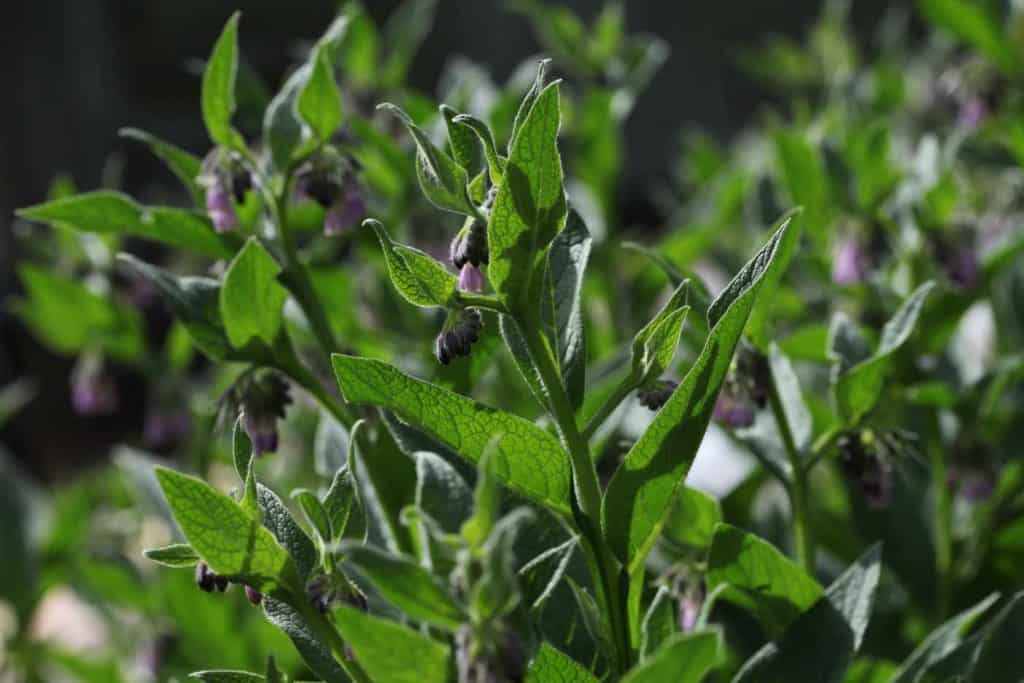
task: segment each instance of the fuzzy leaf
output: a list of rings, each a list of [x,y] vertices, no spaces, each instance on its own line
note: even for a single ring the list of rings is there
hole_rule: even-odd
[[[499,155],[493,134],[489,126],[479,119],[468,114],[461,114],[453,118],[453,123],[467,128],[475,134],[483,148],[484,154],[487,160],[489,176],[492,184],[496,185],[500,184],[504,171],[506,160]]]
[[[369,218],[364,224],[370,226],[375,231],[382,248],[391,281],[401,296],[412,304],[423,307],[446,307],[450,302],[457,288],[457,278],[439,262],[421,251],[402,245],[396,245],[379,222]]]
[[[263,513],[262,524],[290,555],[301,579],[306,581],[319,562],[319,558],[315,545],[274,491],[261,484],[257,484],[257,499],[259,507]]]
[[[221,315],[229,342],[237,349],[243,349],[253,338],[262,341],[268,348],[273,347],[283,322],[283,307],[288,293],[277,280],[280,269],[273,257],[254,239],[250,239],[232,262],[225,274],[219,298]]]
[[[589,671],[573,659],[546,642],[543,642],[528,666],[525,683],[597,683],[598,679]]]
[[[508,487],[563,514],[569,512],[570,488],[568,460],[556,437],[523,418],[495,410],[470,399],[404,374],[392,366],[379,361],[336,354],[332,356],[336,378],[347,401],[358,404],[373,404],[386,408],[408,423],[439,440],[472,462],[479,462],[492,437],[498,435],[492,464],[496,475]]]
[[[362,539],[365,534],[365,519],[361,503],[358,498],[358,492],[349,469],[346,465],[338,470],[323,500],[323,504],[330,523],[331,534],[326,540],[333,542],[347,536]]]
[[[653,318],[635,334],[631,345],[632,357],[632,373],[637,383],[656,378],[660,375],[671,361],[676,349],[688,309],[686,303],[689,292],[689,280],[684,280],[678,285],[669,299]]]
[[[298,503],[307,521],[322,541],[330,542],[332,536],[330,518],[324,506],[314,493],[307,489],[297,489],[291,492],[290,497]]]
[[[344,606],[336,610],[334,614],[338,627],[357,660],[372,680],[390,683],[446,683],[449,679],[449,648],[426,636],[396,623]]]
[[[264,595],[263,608],[268,621],[286,634],[292,642],[306,664],[318,678],[327,683],[347,683],[351,680],[332,655],[330,649],[316,629],[308,623],[296,609],[285,602]]]
[[[233,149],[245,148],[244,141],[230,123],[236,109],[235,92],[238,62],[237,28],[240,14],[236,12],[229,19],[215,45],[206,66],[202,80],[201,101],[203,117],[208,133],[212,141]]]
[[[439,110],[445,122],[449,140],[449,144],[453,158],[457,164],[467,171],[467,174],[472,173],[475,167],[475,162],[478,156],[476,140],[473,131],[454,122],[457,116],[457,112],[447,105],[441,104]]]

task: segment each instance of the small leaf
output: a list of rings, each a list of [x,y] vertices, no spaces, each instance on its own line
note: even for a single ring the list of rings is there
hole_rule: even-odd
[[[253,463],[252,444],[250,439],[244,428],[244,415],[239,415],[235,422],[232,435],[232,447],[233,463],[237,474],[241,482],[246,482],[249,478],[250,469]]]
[[[143,550],[143,553],[147,558],[162,565],[177,568],[191,567],[198,563],[200,559],[197,553],[187,544],[174,544],[163,547]]]
[[[312,68],[308,79],[298,95],[297,104],[298,113],[313,132],[315,139],[321,143],[329,140],[342,123],[342,103],[327,48],[322,46],[317,49],[312,57]]]
[[[211,140],[217,143],[233,149],[244,149],[244,142],[238,132],[231,127],[231,119],[235,111],[235,88],[238,66],[237,28],[240,14],[236,12],[228,21],[214,47],[203,74],[201,100],[204,121]]]
[[[935,285],[930,280],[916,289],[883,328],[879,347],[871,357],[854,366],[840,376],[834,388],[837,407],[848,424],[856,424],[875,406],[883,392],[884,384],[889,372],[893,355],[909,338],[919,317],[926,298]]]
[[[324,506],[314,493],[307,489],[297,489],[291,492],[290,497],[298,503],[306,519],[322,542],[329,543],[332,537],[330,518]]]
[[[344,605],[333,613],[339,629],[354,654],[356,659],[372,680],[390,683],[446,683],[449,679],[449,647],[396,623],[370,615]]]
[[[722,511],[718,500],[702,491],[684,485],[677,490],[675,503],[666,523],[663,532],[665,538],[672,542],[685,548],[705,549],[711,545],[716,527],[722,520]]]
[[[659,646],[674,634],[678,632],[678,618],[676,602],[668,588],[662,586],[657,592],[642,620],[640,631],[641,636],[639,649],[641,662],[646,660],[657,650]]]
[[[146,144],[157,157],[163,161],[179,180],[190,195],[196,207],[204,207],[204,194],[196,179],[201,173],[201,160],[190,153],[145,131],[135,128],[127,127],[119,130],[118,134],[122,137],[136,140]]]
[[[219,296],[220,310],[228,339],[234,348],[243,349],[254,339],[263,342],[268,349],[274,346],[283,323],[283,306],[288,294],[277,280],[281,270],[276,262],[254,237],[249,240],[232,262],[225,274]]]
[[[439,208],[468,215],[474,215],[475,209],[470,202],[467,193],[468,175],[466,170],[445,153],[437,148],[423,130],[417,126],[405,112],[394,104],[384,103],[377,108],[395,115],[405,125],[417,145],[416,169],[421,188],[428,200]]]
[[[328,516],[331,532],[327,540],[334,542],[344,537],[351,537],[362,539],[365,535],[366,526],[362,505],[358,498],[358,490],[354,483],[349,467],[344,465],[336,474],[323,500],[323,506]]]
[[[495,410],[465,397],[404,374],[392,366],[379,361],[336,354],[332,356],[335,373],[341,390],[348,402],[359,404],[374,404],[392,411],[400,418],[437,439],[472,462],[479,462],[493,434],[501,435],[495,446],[494,471],[506,486],[563,514],[569,513],[570,487],[568,460],[556,437],[523,418]]]
[[[542,59],[538,63],[535,79],[528,90],[525,94],[521,102],[514,119],[512,131],[509,141],[508,149],[511,150],[514,144],[515,138],[521,129],[531,110],[541,92],[545,89],[547,67],[551,64],[551,59]]]
[[[301,583],[289,556],[269,532],[243,510],[239,504],[202,481],[162,467],[156,467],[156,475],[170,508],[190,545],[217,574],[242,580],[265,593],[279,587],[299,594],[302,590]]]
[[[441,104],[439,110],[446,124],[452,156],[456,163],[470,174],[474,171],[477,155],[477,145],[473,131],[465,127],[455,124],[454,120],[457,116],[457,112],[447,105]]]
[[[317,566],[320,559],[315,546],[310,538],[294,518],[289,510],[275,492],[261,484],[256,484],[258,505],[263,513],[262,524],[291,557],[301,579],[305,581]]]
[[[818,583],[771,544],[736,527],[721,523],[716,530],[708,556],[707,588],[710,592],[720,585],[728,585],[722,597],[753,612],[771,636],[778,636],[797,617],[816,602],[823,592]]]
[[[668,357],[669,363],[674,355],[688,309],[686,305],[689,292],[689,280],[684,280],[678,285],[669,299],[649,322],[635,334],[631,345],[633,377],[638,385],[650,379],[656,379],[664,370],[668,363],[662,366],[661,361]]]
[[[377,220],[369,219],[363,223],[370,226],[375,232],[381,245],[390,278],[396,289],[403,298],[415,305],[423,307],[445,307],[449,305],[457,287],[457,278],[440,263],[428,255],[413,248],[394,244],[383,227]]]
[[[813,420],[801,391],[798,378],[789,360],[773,341],[769,347],[769,363],[774,385],[779,395],[783,414],[797,450],[801,454],[806,453],[810,446],[813,435]]]
[[[452,631],[457,630],[466,619],[466,615],[450,596],[447,591],[426,569],[407,558],[387,554],[373,548],[356,543],[345,542],[342,546],[345,561],[354,565],[373,585],[382,597],[399,609],[411,619]]]
[[[717,667],[723,656],[722,635],[716,631],[702,631],[675,635],[667,641],[650,657],[629,672],[622,679],[622,683],[699,683],[709,671]]]
[[[757,301],[761,280],[779,266],[774,257],[782,244],[793,236],[784,223],[769,241],[735,277],[709,309],[708,318],[713,326],[703,349],[677,389],[627,455],[609,484],[602,506],[603,527],[613,552],[632,572],[643,565],[644,560],[672,508],[675,492],[684,480],[710,421],[714,404],[749,316]]]
[[[543,642],[528,667],[524,683],[598,683],[598,679],[589,671],[573,659],[546,642]]]
[[[453,118],[453,123],[467,128],[475,134],[483,148],[484,154],[487,160],[489,176],[492,184],[496,185],[500,184],[505,168],[505,159],[499,155],[493,134],[488,125],[479,119],[468,114],[461,114]]]

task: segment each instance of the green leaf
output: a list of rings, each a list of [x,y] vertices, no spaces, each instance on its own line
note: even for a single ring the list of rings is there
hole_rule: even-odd
[[[220,311],[228,339],[234,348],[243,350],[253,339],[261,341],[270,349],[274,346],[283,324],[283,306],[288,294],[277,278],[281,270],[274,259],[255,238],[251,238],[233,260],[224,276],[223,284],[219,295]]]
[[[405,83],[408,69],[420,45],[433,25],[438,0],[404,0],[390,15],[383,29],[381,44],[389,47],[378,67],[380,83],[389,88],[399,88]]]
[[[297,489],[291,492],[290,497],[298,503],[306,519],[321,541],[329,543],[332,537],[330,518],[324,506],[313,492],[307,489]]]
[[[126,254],[118,254],[119,261],[155,286],[176,317],[187,330],[195,345],[206,354],[215,360],[238,358],[231,349],[220,315],[219,299],[220,283],[209,278],[199,277],[178,277],[164,270],[146,263]]]
[[[792,236],[785,223],[738,274],[709,308],[708,317],[713,326],[703,349],[677,389],[627,455],[610,482],[602,507],[603,526],[610,545],[617,557],[633,571],[640,567],[672,508],[675,492],[685,478],[709,423],[714,404],[749,316],[756,303],[762,278],[779,266],[774,257],[781,245]]]
[[[197,679],[206,683],[257,683],[265,680],[262,675],[255,674],[242,671],[220,670],[208,670],[204,671],[199,671],[189,674],[189,678]]]
[[[711,545],[716,527],[722,520],[722,511],[718,500],[702,491],[682,485],[677,491],[674,505],[663,531],[664,537],[673,543],[688,548],[704,549]]]
[[[637,384],[656,378],[666,369],[674,355],[689,308],[686,304],[689,292],[689,280],[684,280],[676,288],[670,298],[652,319],[636,333],[632,342],[632,375]]]
[[[136,128],[126,127],[119,130],[118,134],[122,137],[139,141],[145,144],[150,148],[154,155],[161,159],[180,181],[184,187],[189,193],[196,207],[204,206],[204,192],[196,180],[201,171],[201,160],[190,153],[145,131]]]
[[[912,683],[931,666],[950,654],[962,641],[964,637],[974,624],[1000,597],[994,593],[972,607],[958,614],[938,627],[907,657],[890,683]]]
[[[1024,679],[1024,661],[1021,657],[1020,648],[1024,640],[1024,593],[1017,593],[1009,602],[992,620],[985,630],[985,636],[980,645],[970,680],[977,681],[1020,680]]]
[[[778,681],[812,681],[823,683],[842,683],[847,668],[862,642],[871,614],[872,606],[881,571],[880,545],[874,545],[828,588],[824,596],[809,610],[800,616],[788,629],[780,641],[767,644],[748,661],[734,679],[734,683],[774,683]]]
[[[578,408],[582,404],[586,378],[586,356],[582,302],[582,293],[584,274],[591,250],[591,236],[579,214],[573,209],[569,213],[565,228],[554,239],[549,252],[542,306],[542,318],[559,366],[566,391],[574,407]]]
[[[338,470],[323,500],[323,505],[328,516],[330,524],[331,534],[328,540],[333,542],[347,536],[363,539],[366,528],[364,514],[361,502],[358,498],[358,491],[348,466],[344,466]]]
[[[720,585],[727,585],[722,597],[752,612],[764,626],[769,635],[777,636],[805,610],[812,606],[822,594],[822,590],[816,581],[769,543],[734,526],[722,524],[717,527],[708,556],[707,588],[710,592]]]
[[[506,160],[499,154],[493,133],[487,124],[474,116],[467,114],[460,114],[452,119],[451,123],[468,128],[478,139],[483,148],[484,154],[487,160],[489,176],[492,184],[499,185],[504,173]]]
[[[465,169],[447,154],[436,147],[423,130],[417,126],[403,110],[391,103],[383,103],[377,108],[395,115],[405,125],[417,145],[416,170],[421,188],[428,200],[439,208],[461,214],[474,215],[476,211],[467,195],[468,175]]]
[[[652,656],[626,674],[622,679],[622,683],[699,683],[709,671],[717,667],[721,660],[723,647],[721,634],[717,631],[700,631],[683,634],[677,634],[664,643]]]
[[[1003,29],[998,18],[985,3],[956,0],[919,0],[918,5],[923,15],[933,24],[950,32],[978,51],[1010,75],[1017,72],[1019,61],[1015,45]]]
[[[370,447],[360,435],[363,431],[365,423],[359,422],[353,429],[349,460],[349,465],[360,488],[361,499],[367,507],[367,521],[380,520],[384,525],[383,531],[387,547],[396,552],[413,552],[413,546],[409,531],[402,521],[402,510],[408,506],[413,505],[415,500],[416,474],[414,461],[399,447],[389,429],[382,427],[377,430],[376,439]]]
[[[428,570],[408,558],[390,555],[373,548],[356,543],[346,542],[341,546],[345,561],[354,565],[373,585],[382,597],[399,609],[411,619],[452,631],[457,630],[466,619],[466,615],[445,589]]]
[[[322,45],[315,52],[312,58],[312,68],[308,79],[298,95],[297,104],[297,111],[304,121],[309,126],[318,142],[327,142],[342,123],[342,100],[334,76],[334,72],[329,55],[329,50]]]
[[[452,157],[459,166],[466,170],[468,174],[473,174],[478,156],[477,144],[474,133],[471,129],[458,125],[455,121],[458,115],[456,111],[447,105],[441,104],[439,110],[446,124]]]
[[[524,683],[597,683],[598,679],[589,671],[570,657],[546,642],[543,642],[528,667]]]
[[[364,223],[374,230],[380,242],[391,281],[401,296],[412,304],[423,307],[448,307],[457,289],[457,278],[439,262],[421,251],[402,245],[395,245],[379,221],[368,219]]]
[[[107,297],[93,292],[80,282],[29,264],[23,264],[17,269],[26,297],[14,301],[13,309],[34,334],[55,351],[64,354],[73,354],[88,350],[100,350],[119,360],[132,360],[140,357],[145,349],[143,322],[137,310]]]
[[[415,452],[417,475],[416,504],[419,509],[437,523],[446,533],[457,534],[463,524],[473,513],[473,492],[456,469],[440,456],[428,451]]]
[[[836,401],[839,412],[849,424],[856,424],[874,407],[882,394],[894,354],[909,338],[919,317],[926,298],[934,287],[934,282],[928,281],[916,289],[883,328],[879,347],[871,357],[854,366],[840,376],[834,388]]]
[[[570,484],[568,460],[556,437],[525,419],[490,408],[468,398],[403,374],[394,367],[379,361],[336,354],[331,357],[339,386],[347,401],[358,404],[374,404],[392,411],[403,420],[437,439],[472,462],[479,462],[493,435],[501,435],[496,441],[493,466],[496,474],[506,486],[562,514],[569,514]]]
[[[546,77],[547,67],[551,64],[551,59],[542,59],[538,63],[535,79],[528,90],[525,94],[515,115],[512,130],[509,141],[508,148],[510,152],[514,145],[516,137],[520,131],[539,95],[544,90],[546,83]]]
[[[829,184],[830,177],[821,154],[802,131],[784,129],[777,132],[774,138],[775,148],[782,183],[788,191],[792,204],[802,206],[801,223],[808,226],[808,236],[814,239],[820,244],[824,244],[828,234],[826,229],[830,215],[831,191]]]
[[[539,94],[516,136],[488,222],[488,241],[490,256],[488,275],[491,284],[502,300],[515,312],[529,312],[531,282],[552,240],[565,225],[567,207],[562,182],[562,169],[557,140],[560,123],[559,88],[556,81]]]
[[[230,123],[236,107],[235,96],[235,87],[238,68],[237,28],[240,14],[237,12],[229,19],[215,45],[206,66],[202,79],[201,102],[204,121],[211,140],[228,148],[237,149],[244,149],[244,141]]]
[[[327,683],[347,683],[351,680],[334,657],[319,631],[304,618],[295,608],[283,601],[264,595],[263,608],[268,621],[286,634],[292,642],[304,661],[318,678]]]
[[[796,221],[792,226],[791,230],[797,233],[786,240],[781,249],[775,258],[779,261],[779,267],[773,271],[772,276],[764,280],[761,287],[763,303],[756,308],[751,314],[746,333],[748,337],[755,346],[762,350],[766,349],[772,337],[770,326],[774,311],[773,299],[781,281],[782,276],[787,269],[799,244],[804,222]],[[773,228],[773,232],[782,225],[789,223],[801,213],[802,209],[797,208],[787,212],[778,220]]]
[[[201,480],[161,467],[156,467],[156,475],[171,510],[189,544],[217,574],[242,580],[264,593],[280,588],[301,594],[302,585],[289,555],[266,529],[244,511],[238,503],[217,491]]]
[[[197,553],[187,544],[172,544],[164,547],[143,550],[143,553],[146,558],[165,566],[177,568],[191,567],[196,565],[200,559]]]
[[[257,502],[263,513],[262,524],[289,554],[301,580],[305,581],[319,564],[319,557],[315,545],[276,493],[262,484],[257,484]]]
[[[798,378],[789,360],[782,352],[776,343],[771,342],[769,349],[769,363],[774,385],[779,395],[783,414],[797,450],[801,454],[806,453],[810,446],[813,435],[813,420],[801,391]]]
[[[252,459],[252,443],[247,433],[244,428],[244,416],[240,414],[235,422],[232,435],[232,450],[233,462],[236,473],[242,483],[246,483],[250,478],[250,470],[253,464]]]
[[[675,600],[668,588],[662,586],[656,593],[647,610],[641,623],[639,654],[642,662],[651,656],[662,643],[678,632],[678,608]]]
[[[235,252],[237,237],[230,235],[218,235],[206,217],[188,210],[163,207],[144,207],[123,193],[102,190],[70,196],[19,210],[17,214],[23,218],[66,226],[87,233],[133,236],[160,242],[213,258],[226,258]]]
[[[339,629],[354,654],[356,659],[372,680],[384,683],[446,683],[449,679],[449,647],[403,626],[362,612],[344,605],[333,613]]]

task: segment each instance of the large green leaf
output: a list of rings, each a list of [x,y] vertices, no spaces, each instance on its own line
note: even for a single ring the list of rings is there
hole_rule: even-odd
[[[488,277],[497,294],[514,311],[526,311],[532,278],[536,276],[547,248],[565,223],[567,208],[563,186],[561,161],[557,144],[560,122],[559,91],[557,82],[548,86],[537,96],[513,142],[503,178],[488,220],[488,242],[490,253]]]
[[[603,504],[602,514],[604,529],[613,552],[632,571],[641,566],[671,509],[675,492],[685,478],[709,423],[714,404],[749,316],[755,305],[762,279],[776,267],[775,254],[790,236],[785,223],[738,274],[709,308],[708,319],[713,326],[703,349],[677,389],[627,455],[610,482]]]
[[[235,252],[237,236],[217,234],[207,218],[193,211],[166,207],[144,207],[125,194],[118,192],[101,190],[58,199],[19,210],[17,214],[25,218],[71,227],[82,232],[131,236],[152,240],[214,258],[226,258]]]
[[[700,683],[704,676],[721,662],[723,647],[721,633],[709,630],[674,635],[662,644],[652,655],[622,678],[622,683]]]
[[[244,141],[241,136],[230,124],[236,108],[235,89],[238,67],[238,49],[237,28],[240,14],[236,12],[229,19],[215,45],[206,66],[202,79],[201,102],[203,117],[208,133],[213,142],[238,150],[244,148]]]
[[[217,574],[239,579],[266,593],[280,587],[298,594],[302,592],[302,585],[288,552],[278,544],[273,535],[231,498],[217,491],[201,480],[158,466],[156,475],[168,504],[186,539],[199,555]]]
[[[344,605],[333,613],[339,629],[354,654],[356,660],[374,682],[381,683],[446,683],[449,679],[449,647],[417,632],[393,622],[373,616]]]
[[[237,349],[244,348],[253,338],[262,341],[268,348],[273,347],[283,322],[283,306],[288,294],[277,278],[281,270],[273,258],[256,239],[250,239],[232,262],[224,276],[219,298],[221,316],[229,342]]]
[[[474,463],[479,462],[489,443],[494,442],[493,472],[508,487],[563,514],[570,511],[570,480],[568,458],[555,436],[521,417],[504,413],[442,388],[404,374],[394,367],[379,361],[335,354],[332,359],[339,386],[348,401],[357,404],[372,404],[386,408],[408,423],[432,436]]]
[[[598,679],[589,671],[570,657],[544,641],[529,665],[524,683],[597,683]]]
[[[722,585],[726,586],[722,597],[751,611],[773,637],[780,635],[787,626],[803,612],[814,604],[822,594],[822,589],[816,581],[769,543],[737,527],[721,524],[716,530],[708,556],[707,586],[709,593]]]
[[[847,668],[862,642],[870,618],[875,591],[880,577],[881,567],[880,546],[876,545],[869,550],[828,588],[825,594],[814,606],[799,617],[786,631],[781,640],[766,645],[751,658],[733,680],[733,683],[779,683],[793,681],[814,681],[818,683],[842,683]]]

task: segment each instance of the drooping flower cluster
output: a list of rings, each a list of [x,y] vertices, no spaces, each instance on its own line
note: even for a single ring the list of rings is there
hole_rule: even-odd
[[[196,181],[204,188],[206,210],[216,232],[227,233],[237,229],[239,221],[236,206],[244,201],[245,195],[252,187],[252,178],[238,154],[217,146],[206,157],[203,161],[200,175]]]
[[[339,236],[357,225],[365,217],[367,209],[365,191],[358,177],[359,165],[355,159],[342,154],[332,147],[325,147],[315,158],[302,166],[297,172],[296,189],[299,194],[312,200],[325,209],[323,228],[324,234],[328,236]]]
[[[737,352],[713,409],[713,418],[723,426],[733,429],[737,429],[752,426],[757,410],[764,408],[767,402],[770,378],[768,365],[766,357],[751,346],[742,345]]]

